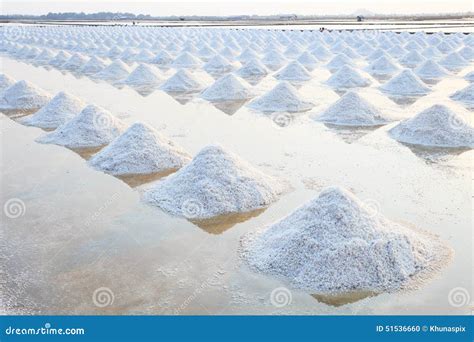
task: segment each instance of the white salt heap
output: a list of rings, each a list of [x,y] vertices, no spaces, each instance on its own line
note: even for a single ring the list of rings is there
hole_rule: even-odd
[[[386,83],[380,87],[381,90],[392,95],[397,96],[419,96],[427,94],[431,90],[423,82],[419,77],[414,74],[410,69],[403,69],[400,73],[396,75]]]
[[[443,59],[440,62],[440,64],[450,71],[456,71],[468,65],[470,63],[467,61],[456,52],[452,52]]]
[[[127,77],[131,71],[130,67],[126,64],[120,60],[115,60],[114,62],[109,65],[104,69],[94,75],[94,77],[105,80],[112,81],[117,81],[123,79]]]
[[[2,92],[9,87],[16,83],[16,80],[9,76],[5,74],[0,74],[0,92]]]
[[[141,86],[145,86],[152,87],[156,85],[162,81],[158,73],[158,72],[155,68],[145,64],[141,64],[137,66],[123,82],[124,83],[130,86],[134,86],[136,87]]]
[[[81,100],[73,95],[66,92],[60,92],[55,95],[51,101],[35,113],[19,120],[21,123],[25,125],[38,127],[46,129],[54,129],[70,120],[80,113],[86,104]]]
[[[214,73],[227,72],[233,69],[234,67],[228,60],[223,57],[219,55],[217,55],[212,58],[206,63],[204,64],[203,69],[208,72],[210,73]]]
[[[222,77],[215,81],[215,83],[201,93],[201,97],[207,100],[212,101],[223,101],[242,100],[251,98],[253,94],[252,93],[249,86],[245,80],[236,77],[234,74],[230,73]]]
[[[392,121],[389,117],[384,116],[379,110],[358,95],[357,93],[350,91],[345,94],[337,101],[328,108],[319,116],[315,118],[316,120],[338,125],[349,126],[371,126],[382,125]]]
[[[302,100],[296,89],[291,84],[286,81],[284,81],[277,84],[275,87],[265,94],[249,103],[248,107],[259,111],[268,112],[297,112],[310,110],[314,105],[313,103]]]
[[[469,108],[474,108],[474,84],[471,84],[466,87],[456,92],[450,96],[453,100],[455,100],[464,104]]]
[[[35,85],[27,81],[22,80],[5,89],[0,95],[0,109],[9,110],[28,110],[37,109],[47,104],[51,99],[51,95]]]
[[[415,69],[415,73],[421,78],[427,80],[435,80],[440,78],[448,74],[447,70],[446,70],[434,61],[432,60],[428,60],[422,64]]]
[[[107,63],[103,60],[95,56],[94,56],[90,58],[90,60],[85,64],[84,64],[80,70],[81,73],[88,75],[96,74],[97,73],[104,69],[107,65]]]
[[[248,61],[236,72],[239,76],[244,77],[251,77],[262,76],[267,75],[269,71],[268,70],[258,59],[252,59]]]
[[[116,118],[108,111],[100,107],[93,105],[88,105],[75,117],[66,123],[60,126],[54,131],[40,137],[36,141],[40,143],[53,144],[77,149],[96,148],[104,146],[108,144],[125,130],[125,124],[120,120]]]
[[[172,92],[193,92],[198,91],[204,88],[204,85],[189,72],[184,69],[180,69],[172,76],[160,87],[163,91]]]
[[[256,233],[246,235],[242,241],[241,255],[251,268],[259,272],[281,278],[296,288],[315,294],[336,294],[352,292],[387,292],[394,291],[413,285],[411,281],[418,273],[435,269],[449,250],[434,236],[412,230],[389,220],[379,214],[375,214],[360,200],[347,190],[340,188],[326,188],[314,199],[279,221]]]
[[[390,75],[399,70],[399,67],[393,63],[390,59],[383,55],[381,57],[373,61],[366,69],[367,72],[373,75],[380,76],[385,76]]]
[[[441,105],[434,105],[416,115],[415,117],[403,121],[389,131],[389,134],[395,139],[401,142],[417,145],[443,147],[450,147],[454,148],[459,147],[470,148],[474,148],[474,128],[460,115],[453,112],[445,106]]]
[[[152,127],[143,123],[135,123],[107,146],[95,155],[88,161],[89,165],[98,170],[115,175],[132,175],[157,173],[172,170],[179,169],[191,160],[190,155],[181,148],[162,135]]]
[[[344,65],[344,66],[331,76],[325,83],[335,89],[345,89],[357,87],[365,87],[371,84],[371,80],[363,76],[355,69],[348,65]]]
[[[202,65],[202,62],[197,58],[192,55],[188,52],[184,52],[178,56],[171,64],[174,68],[196,68]]]
[[[307,69],[297,61],[294,61],[279,71],[275,76],[278,80],[297,81],[303,81],[310,80],[311,76]]]
[[[144,200],[174,215],[186,217],[190,219],[205,219],[225,214],[247,212],[263,208],[276,201],[284,189],[280,181],[264,174],[236,155],[225,150],[220,146],[211,145],[203,148],[188,165],[158,183],[144,194]]]
[[[474,83],[474,71],[472,71],[470,72],[464,76],[464,79],[471,83]]]

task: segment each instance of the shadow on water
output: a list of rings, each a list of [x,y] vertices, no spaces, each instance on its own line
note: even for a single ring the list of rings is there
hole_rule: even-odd
[[[198,92],[165,92],[169,95],[177,102],[182,105],[184,105],[191,101],[195,96]]]
[[[245,100],[229,101],[211,102],[211,103],[214,107],[228,115],[232,115],[234,114],[243,106],[250,100],[246,99]]]
[[[177,171],[177,169],[171,169],[166,171],[154,173],[146,174],[135,174],[121,175],[115,176],[133,188],[148,183],[158,180],[171,174]]]
[[[243,77],[250,85],[254,86],[261,82],[267,75],[261,75],[261,76]]]
[[[220,215],[209,219],[199,220],[190,219],[189,221],[196,225],[203,230],[210,234],[219,235],[236,225],[236,224],[244,222],[259,215],[264,212],[267,208],[262,208],[249,212],[243,213],[239,213]]]
[[[87,148],[71,148],[69,149],[75,152],[83,158],[83,159],[88,160],[96,153],[106,146],[105,144],[104,146]]]
[[[17,119],[36,113],[40,108],[35,108],[37,109],[0,109],[0,112],[7,116],[12,120]]]
[[[353,292],[349,292],[345,293],[328,295],[326,294],[312,294],[310,295],[318,301],[332,306],[337,307],[353,303],[366,298],[371,297],[378,295],[378,293],[370,291],[357,291]]]
[[[399,105],[402,106],[408,106],[413,104],[422,96],[399,96],[389,95],[388,97],[394,102]]]
[[[323,124],[333,132],[346,143],[351,144],[358,140],[364,136],[374,131],[383,126],[384,125],[370,126],[347,126],[337,125],[329,123],[325,123]]]
[[[434,164],[440,164],[448,162],[461,154],[470,150],[470,148],[452,148],[438,147],[434,147],[419,145],[410,144],[401,142],[401,144],[409,148],[416,156],[424,161],[427,165]]]

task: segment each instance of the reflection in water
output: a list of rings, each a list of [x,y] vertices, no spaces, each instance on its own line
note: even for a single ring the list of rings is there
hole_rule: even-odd
[[[131,88],[137,92],[139,94],[144,97],[146,97],[153,93],[157,88],[156,86],[142,85],[144,86],[130,86],[130,88]]]
[[[382,75],[372,74],[371,76],[381,83],[383,83],[388,80],[393,76],[391,75]]]
[[[267,208],[262,208],[250,212],[242,213],[227,214],[214,217],[209,219],[199,220],[189,220],[193,223],[208,233],[217,235],[221,234],[235,225],[246,221],[259,215],[264,212]]]
[[[176,169],[171,169],[166,171],[148,174],[134,174],[115,176],[120,179],[131,187],[133,188],[141,185],[155,181],[169,175],[169,174],[173,173],[178,170]]]
[[[245,77],[243,77],[247,82],[253,86],[257,85],[262,80],[267,76],[265,75],[260,75],[262,76]]]
[[[180,104],[183,105],[184,105],[191,101],[197,93],[195,92],[165,92],[169,95]]]
[[[311,296],[320,302],[333,306],[337,307],[348,304],[353,303],[366,298],[371,297],[378,295],[378,293],[370,291],[359,291],[355,292],[350,292],[330,295],[322,294],[311,294]]]
[[[236,112],[244,105],[248,102],[248,99],[243,99],[245,100],[229,101],[211,102],[212,105],[218,109],[226,114],[231,115],[232,115]]]
[[[407,106],[411,105],[417,101],[420,97],[416,97],[400,96],[389,95],[388,97],[394,102],[399,105],[402,106]]]
[[[431,79],[421,78],[423,82],[429,85],[437,85],[435,84],[439,83],[440,79]]]
[[[384,125],[372,126],[344,126],[327,123],[323,123],[327,127],[338,136],[346,143],[351,144],[366,135],[370,133],[383,126]]]
[[[16,119],[29,115],[33,114],[39,110],[39,108],[35,108],[37,109],[23,109],[25,110],[17,109],[0,109],[0,112],[4,114],[10,118],[11,119]]]
[[[418,145],[411,144],[400,142],[406,146],[418,157],[423,160],[427,164],[436,164],[445,163],[465,152],[469,151],[471,148],[450,148],[434,147]]]
[[[91,158],[91,156],[98,152],[107,145],[104,145],[104,146],[89,148],[78,148],[80,149],[74,148],[69,148],[73,151],[80,155],[83,159],[87,160]]]

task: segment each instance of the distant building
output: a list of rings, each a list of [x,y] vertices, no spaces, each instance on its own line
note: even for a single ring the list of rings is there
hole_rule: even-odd
[[[357,17],[357,22],[362,22],[364,18],[363,16],[359,15]]]

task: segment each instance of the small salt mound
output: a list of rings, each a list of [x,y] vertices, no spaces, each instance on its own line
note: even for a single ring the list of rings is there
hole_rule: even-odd
[[[225,214],[248,212],[263,208],[276,201],[283,190],[280,181],[264,174],[236,155],[225,150],[220,146],[206,146],[198,153],[188,165],[161,181],[144,194],[144,200],[174,215],[186,217],[190,219],[206,219]]]
[[[83,65],[83,66],[80,70],[81,73],[88,75],[96,74],[102,70],[107,66],[106,62],[99,58],[95,56],[93,56],[87,63]]]
[[[311,71],[312,70],[315,68],[318,63],[318,60],[310,53],[306,51],[298,57],[297,61],[307,69]]]
[[[47,104],[51,99],[51,95],[35,85],[27,81],[22,80],[5,89],[0,95],[1,96],[0,103],[0,109],[9,110],[28,110],[37,109]]]
[[[370,79],[366,78],[353,68],[349,65],[345,65],[340,69],[327,80],[326,84],[336,89],[345,89],[357,87],[365,87],[370,85],[371,83]]]
[[[380,76],[385,76],[390,75],[399,70],[399,67],[394,64],[390,59],[383,55],[381,57],[373,61],[366,69],[367,72],[373,75]]]
[[[55,57],[54,53],[50,50],[48,49],[44,49],[34,60],[35,63],[46,63],[48,62]]]
[[[131,70],[129,66],[122,61],[120,60],[115,60],[115,61],[106,67],[106,68],[99,72],[94,75],[94,77],[105,80],[112,81],[117,81],[125,78],[130,74]]]
[[[71,54],[65,51],[60,51],[54,58],[49,61],[49,64],[55,67],[59,67],[65,63],[71,56]]]
[[[219,55],[215,55],[217,56],[212,57],[208,62],[204,64],[203,69],[208,72],[210,73],[227,72],[233,69],[234,68],[227,59]]]
[[[198,91],[204,88],[204,85],[189,72],[184,69],[180,69],[163,84],[160,89],[167,92],[193,92]]]
[[[474,71],[472,71],[470,72],[464,76],[464,79],[471,83],[474,83]]]
[[[88,148],[95,148],[104,146],[108,144],[118,136],[125,130],[125,124],[120,120],[116,118],[108,111],[100,107],[93,105],[88,105],[76,116],[69,121],[59,127],[54,131],[39,137],[36,141],[40,143],[50,144],[54,144],[71,148],[81,149]]]
[[[262,63],[269,68],[269,69],[274,70],[278,69],[288,62],[288,60],[281,54],[277,51],[271,51],[266,53],[262,59]]]
[[[407,67],[413,68],[424,62],[426,59],[420,54],[416,51],[410,51],[399,60],[401,64]]]
[[[309,80],[311,79],[311,75],[304,66],[299,63],[298,61],[294,61],[286,66],[275,75],[275,78],[279,80],[296,81],[304,81]]]
[[[434,269],[448,249],[434,236],[412,230],[389,220],[379,214],[375,215],[365,204],[349,191],[336,187],[323,190],[317,197],[274,224],[254,234],[250,233],[243,237],[241,255],[250,267],[258,272],[283,278],[296,288],[317,294],[333,294],[364,291],[377,292],[389,292],[399,290],[409,285],[414,276],[420,272]]]
[[[163,50],[154,57],[150,62],[151,63],[165,66],[173,62],[173,57],[167,52]]]
[[[60,92],[55,95],[51,101],[34,114],[21,119],[20,122],[25,125],[38,127],[46,129],[54,129],[78,115],[85,106],[84,102],[78,98],[66,92]]]
[[[251,98],[253,95],[250,89],[250,87],[244,79],[238,78],[231,73],[223,76],[214,82],[210,87],[206,89],[201,93],[201,97],[207,100],[212,101],[223,101],[242,100]]]
[[[157,85],[161,80],[161,79],[156,69],[146,64],[139,64],[130,74],[123,82],[124,83],[130,86],[136,86],[134,87],[143,86],[152,87]]]
[[[130,175],[158,173],[178,169],[190,161],[191,157],[184,150],[162,135],[151,126],[141,123],[135,123],[107,146],[91,158],[87,164],[98,170],[115,175]]]
[[[303,101],[295,88],[290,83],[283,81],[276,85],[275,87],[265,94],[251,102],[247,107],[264,112],[297,112],[310,110],[315,105],[310,102]]]
[[[465,60],[470,61],[474,60],[474,49],[468,46],[466,46],[459,51],[459,55],[465,59]]]
[[[347,65],[352,66],[353,64],[353,62],[346,56],[342,54],[339,54],[330,60],[330,62],[326,64],[326,67],[330,70],[336,70],[342,67]]]
[[[453,112],[445,106],[441,105],[435,105],[417,114],[415,117],[403,121],[389,131],[389,134],[395,139],[401,142],[418,145],[442,147],[465,147],[474,148],[474,128],[461,116]]]
[[[396,75],[386,83],[380,87],[381,90],[392,95],[397,96],[419,96],[427,94],[431,90],[409,69],[403,69],[400,73]]]
[[[252,59],[245,63],[243,67],[242,67],[236,72],[239,76],[244,77],[249,77],[262,76],[267,75],[269,71],[268,70],[260,61],[256,59]]]
[[[62,64],[61,68],[68,70],[74,71],[79,69],[85,64],[89,61],[88,57],[82,55],[77,53],[75,53],[63,64]]]
[[[419,66],[415,69],[415,73],[421,78],[427,80],[435,80],[440,78],[448,74],[448,72],[433,60],[428,60]]]
[[[455,71],[468,65],[469,63],[462,57],[456,52],[452,52],[443,59],[440,62],[440,64],[450,71]]]
[[[474,84],[471,84],[466,87],[456,92],[450,96],[453,100],[460,102],[464,104],[469,108],[474,108]]]
[[[202,62],[197,58],[192,55],[188,52],[184,52],[178,56],[171,64],[174,68],[196,68],[201,66]]]
[[[9,87],[16,83],[16,80],[9,76],[5,74],[0,74],[0,92],[2,92]]]
[[[315,118],[316,120],[337,125],[350,126],[373,126],[382,125],[392,121],[390,118],[383,116],[379,110],[358,95],[357,93],[350,91],[345,94],[337,101],[328,108],[319,116]]]

